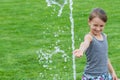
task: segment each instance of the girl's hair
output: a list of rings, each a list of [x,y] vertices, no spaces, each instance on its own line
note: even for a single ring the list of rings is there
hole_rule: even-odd
[[[89,18],[90,22],[93,18],[97,17],[101,19],[102,21],[107,22],[107,16],[104,10],[103,10],[99,8],[94,8],[96,9],[93,9],[89,16]]]

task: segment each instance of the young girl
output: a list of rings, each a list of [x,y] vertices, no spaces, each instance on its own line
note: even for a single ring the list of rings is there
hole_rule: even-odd
[[[84,51],[87,59],[87,61],[86,66],[84,72],[83,77],[82,75],[82,80],[118,80],[117,76],[113,68],[109,59],[108,58],[108,49],[107,38],[106,34],[105,34],[102,32],[104,28],[105,24],[107,21],[107,16],[105,12],[103,12],[105,11],[99,8],[95,8],[90,14],[89,18],[88,23],[90,27],[90,31],[89,33],[85,35],[84,40],[81,44],[79,49],[76,49],[73,53],[76,57],[80,57],[83,56]]]

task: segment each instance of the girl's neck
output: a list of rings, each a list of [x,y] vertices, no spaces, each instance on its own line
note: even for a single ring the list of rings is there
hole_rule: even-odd
[[[94,34],[91,32],[88,33],[93,36],[98,40],[103,40],[103,37],[101,33],[99,34]]]

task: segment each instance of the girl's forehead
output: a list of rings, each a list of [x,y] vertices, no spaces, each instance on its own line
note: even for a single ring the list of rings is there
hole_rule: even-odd
[[[100,24],[104,25],[106,23],[99,18],[97,17],[94,18],[90,21],[90,22],[98,24]]]

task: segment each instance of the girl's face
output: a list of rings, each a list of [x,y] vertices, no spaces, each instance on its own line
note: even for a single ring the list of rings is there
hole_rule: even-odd
[[[100,19],[101,18],[96,17],[94,18],[93,19],[88,21],[88,23],[90,27],[90,32],[94,35],[100,35],[104,28],[105,24],[105,22]]]

